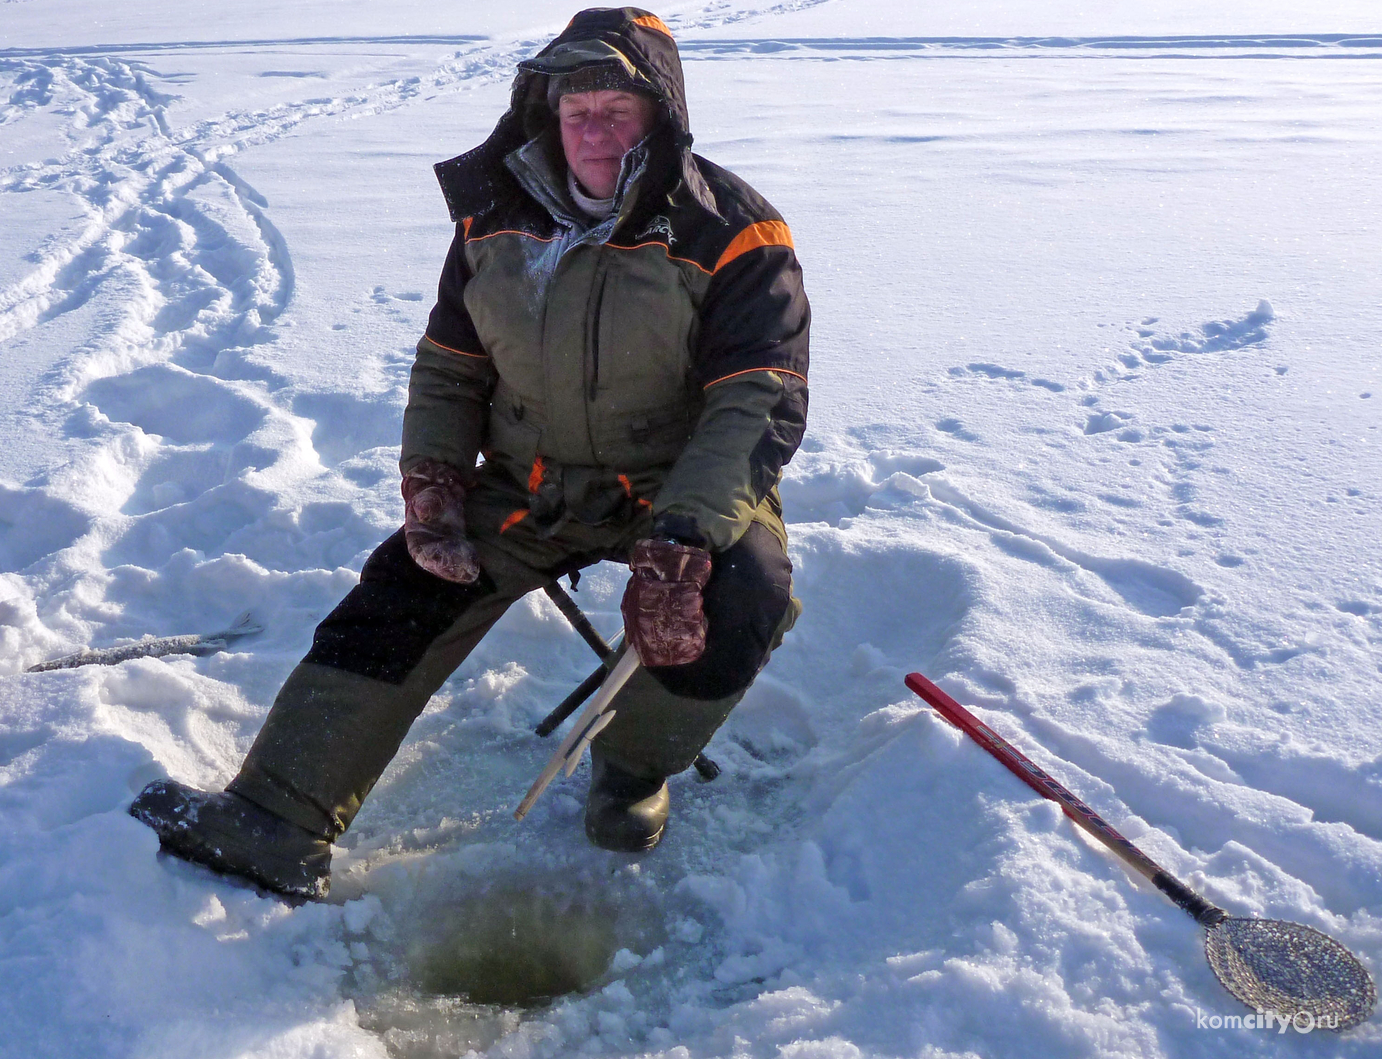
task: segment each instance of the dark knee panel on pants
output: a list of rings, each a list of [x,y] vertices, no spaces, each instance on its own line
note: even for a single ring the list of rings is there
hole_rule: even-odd
[[[648,672],[669,692],[687,698],[715,701],[744,691],[765,664],[773,647],[773,638],[791,603],[791,564],[777,537],[764,525],[754,521],[737,543],[714,557],[711,577],[703,594],[708,627],[706,650],[697,661],[681,666],[648,668]]]
[[[441,579],[419,568],[409,556],[401,528],[373,552],[363,567],[360,582],[318,626],[310,652],[302,660],[393,684],[401,684],[421,661],[431,644],[456,622],[471,604],[497,591],[492,579],[484,572],[474,584],[458,585]]]

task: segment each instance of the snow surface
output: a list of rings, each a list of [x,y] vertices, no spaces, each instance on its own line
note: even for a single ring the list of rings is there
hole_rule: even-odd
[[[791,222],[815,310],[811,430],[783,485],[804,618],[709,751],[726,773],[711,786],[678,776],[669,839],[641,862],[590,849],[578,823],[584,774],[555,786],[522,825],[510,813],[552,748],[529,729],[593,664],[544,598],[520,603],[429,706],[337,853],[332,903],[294,908],[156,853],[155,836],[123,812],[137,789],[161,775],[215,788],[233,775],[279,685],[372,548],[401,518],[394,461],[408,368],[451,230],[428,166],[479,141],[502,110],[513,65],[566,23],[572,4],[11,0],[0,11],[0,1056],[606,1056],[1370,1056],[1382,1041],[1376,1020],[1342,1036],[1213,1029],[1199,1019],[1243,1013],[1204,964],[1199,930],[902,687],[913,668],[938,680],[1170,869],[1230,911],[1299,920],[1328,931],[1382,970],[1382,457],[1382,238],[1382,19],[1372,2],[958,3],[715,0],[662,7],[683,46],[698,149],[752,181]],[[26,675],[25,666],[81,648],[217,629],[250,608],[267,631],[220,654]],[[607,565],[583,580],[578,598],[606,632],[616,627],[622,572]],[[556,968],[580,986],[551,1005],[468,1004],[458,990],[538,991]]]

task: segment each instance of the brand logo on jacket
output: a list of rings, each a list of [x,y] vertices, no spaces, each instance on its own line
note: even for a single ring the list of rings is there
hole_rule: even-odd
[[[664,236],[669,246],[674,245],[675,241],[669,220],[665,216],[659,215],[652,219],[646,227],[635,237],[640,240],[646,239],[656,235]]]

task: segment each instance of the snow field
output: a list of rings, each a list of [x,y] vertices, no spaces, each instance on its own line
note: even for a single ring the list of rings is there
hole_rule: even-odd
[[[683,42],[698,148],[756,184],[791,222],[815,307],[812,428],[783,485],[804,618],[708,751],[726,770],[713,785],[677,777],[673,829],[657,855],[635,863],[588,848],[579,828],[583,773],[551,790],[521,826],[509,814],[552,749],[529,730],[594,664],[545,599],[519,603],[431,704],[338,851],[333,904],[292,908],[167,858],[123,809],[145,781],[164,775],[215,788],[231,777],[283,678],[399,513],[394,462],[408,367],[450,232],[428,165],[480,140],[503,107],[512,64],[566,22],[568,6],[502,12],[338,5],[259,15],[214,5],[190,34],[177,8],[149,3],[93,18],[87,5],[6,4],[0,92],[0,276],[0,579],[0,1008],[7,1030],[0,1054],[145,1056],[626,1055],[704,1056],[1372,1054],[1375,1025],[1341,1037],[1197,1030],[1197,1013],[1238,1013],[1203,962],[1195,925],[1099,851],[901,686],[912,668],[932,675],[1175,873],[1233,912],[1297,919],[1330,932],[1379,967],[1379,643],[1376,295],[1377,29],[1361,4],[1320,17],[1291,5],[1106,10],[1006,3],[940,10],[847,2],[683,5],[661,10]],[[23,667],[81,646],[216,628],[252,608],[267,632],[222,654],[26,676]],[[576,596],[606,633],[616,627],[621,571],[597,568]],[[543,1008],[513,1000],[553,984],[579,990]],[[1252,38],[1188,45],[1185,33]]]

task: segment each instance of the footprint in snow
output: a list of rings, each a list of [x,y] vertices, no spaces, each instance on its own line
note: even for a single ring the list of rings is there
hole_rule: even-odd
[[[160,364],[97,380],[87,387],[84,397],[111,421],[132,424],[148,435],[155,435],[175,444],[186,445],[206,443],[234,444],[255,430],[269,413],[261,402],[212,377],[192,373],[172,365]]]
[[[1057,393],[1067,390],[1064,384],[1041,377],[1031,376],[1019,369],[1012,369],[994,363],[979,362],[969,364],[964,367],[951,367],[948,372],[952,377],[962,377],[972,375],[990,379],[1029,384]]]
[[[311,438],[313,447],[326,465],[335,466],[371,449],[397,446],[400,422],[407,394],[400,390],[390,395],[393,400],[381,400],[377,394],[364,397],[355,394],[336,392],[302,393],[293,398],[291,408],[295,416],[312,422]]]
[[[1382,615],[1382,604],[1371,603],[1361,600],[1349,600],[1340,602],[1335,605],[1339,611],[1360,617],[1366,617],[1373,614]]]
[[[1196,331],[1183,331],[1173,334],[1156,329],[1159,317],[1146,317],[1137,325],[1130,325],[1136,336],[1127,352],[1116,355],[1118,364],[1108,366],[1094,373],[1095,382],[1114,381],[1140,369],[1166,363],[1181,355],[1232,352],[1264,344],[1269,336],[1269,327],[1277,317],[1269,300],[1262,299],[1254,309],[1240,317],[1204,322]]]
[[[1150,617],[1172,617],[1197,604],[1204,594],[1203,588],[1181,573],[1142,559],[1105,557],[1084,552],[1048,535],[1026,529],[979,505],[946,483],[931,481],[927,483],[933,498],[954,508],[976,524],[990,531],[996,545],[1008,554],[1047,566],[1063,560],[1099,578],[1131,607]]]
[[[1181,693],[1175,695],[1167,702],[1154,710],[1146,725],[1146,734],[1156,742],[1184,749],[1192,749],[1198,745],[1200,730],[1226,720],[1226,710],[1221,704],[1211,702],[1197,695]]]
[[[1149,340],[1143,346],[1133,345],[1144,353],[1200,353],[1233,351],[1264,343],[1268,336],[1267,326],[1277,318],[1269,301],[1262,299],[1254,310],[1237,319],[1207,322],[1201,325],[1198,334],[1183,332],[1177,336],[1139,335]]]
[[[889,449],[877,449],[860,458],[844,459],[803,449],[791,465],[780,487],[787,517],[791,523],[822,522],[838,525],[841,519],[856,517],[868,508],[875,495],[885,490],[898,474],[916,478],[945,469],[943,465],[932,458],[909,452],[899,452]]]
[[[952,417],[947,417],[939,420],[935,423],[937,429],[952,436],[959,440],[970,441],[979,441],[979,436],[968,430],[959,419]]]
[[[0,573],[18,572],[45,556],[69,546],[90,529],[93,518],[74,506],[37,488],[16,488],[0,485]]]
[[[1083,430],[1084,435],[1090,435],[1103,433],[1124,427],[1133,417],[1132,413],[1117,411],[1094,412],[1087,417]]]

